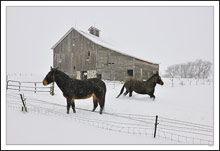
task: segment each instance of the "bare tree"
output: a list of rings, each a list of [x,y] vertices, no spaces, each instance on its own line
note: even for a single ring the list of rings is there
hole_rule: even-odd
[[[203,61],[200,59],[199,59],[195,61],[195,67],[196,65],[195,72],[195,78],[200,78],[201,76],[202,69]]]
[[[192,62],[188,62],[186,65],[187,72],[186,70],[187,79],[188,78],[193,78],[194,76],[193,72],[194,70],[194,63]]]
[[[170,66],[169,66],[165,72],[167,77],[174,78],[174,77],[189,78],[208,78],[210,76],[212,67],[212,63],[208,61],[204,61],[201,59],[199,59],[193,62],[189,62],[184,64],[178,64]]]
[[[202,70],[200,74],[200,78],[203,78],[204,79],[209,77],[211,73],[211,68],[212,66],[211,62],[205,61],[203,61]]]
[[[173,66],[169,66],[165,72],[166,72],[166,76],[171,78],[175,78],[173,77],[177,76],[177,69],[176,65],[171,65]]]

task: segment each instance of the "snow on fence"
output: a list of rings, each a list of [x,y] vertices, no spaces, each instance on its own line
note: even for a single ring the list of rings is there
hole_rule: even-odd
[[[93,126],[104,129],[126,133],[136,134],[141,135],[149,136],[156,139],[165,139],[173,141],[184,144],[206,144],[210,145],[214,144],[214,131],[213,126],[203,125],[201,124],[184,121],[167,118],[156,115],[157,116],[141,115],[130,114],[120,113],[112,113],[104,112],[105,116],[105,120],[102,119],[102,115],[98,117],[94,115],[94,119],[86,114],[86,116],[74,114],[66,114],[66,106],[61,104],[53,103],[38,99],[28,96],[24,96],[27,101],[26,102],[27,107],[29,113],[37,113],[45,115],[57,116]],[[17,93],[7,93],[7,106],[11,108],[17,109],[21,109],[22,105],[21,99]],[[87,112],[91,115],[91,110],[84,109],[80,108],[75,109]],[[111,120],[106,120],[109,115]],[[114,117],[114,121],[112,120],[112,116]]]
[[[7,80],[6,83],[6,90],[11,89],[11,90],[24,91],[28,91],[37,93],[38,92],[48,92],[52,95],[54,95],[54,84],[52,84],[52,85],[48,87],[48,86],[46,87],[42,85],[42,82],[37,82],[23,81]],[[36,86],[39,85],[41,86]]]

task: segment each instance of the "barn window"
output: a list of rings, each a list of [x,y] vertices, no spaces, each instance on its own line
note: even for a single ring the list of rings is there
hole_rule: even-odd
[[[72,46],[75,46],[75,39],[73,39],[72,42]]]
[[[128,77],[129,76],[133,76],[133,70],[127,70]]]

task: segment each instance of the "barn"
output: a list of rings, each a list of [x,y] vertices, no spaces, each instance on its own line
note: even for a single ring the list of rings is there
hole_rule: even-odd
[[[110,44],[100,36],[100,30],[95,27],[91,26],[88,30],[88,32],[81,31],[72,27],[51,49],[53,50],[53,66],[58,68],[67,74],[71,77],[79,79],[83,79],[97,77],[104,80],[123,81],[129,77],[133,77],[139,79],[145,80],[149,78],[154,72],[159,72],[159,64],[154,63],[140,59],[131,55],[125,53],[114,46]]]

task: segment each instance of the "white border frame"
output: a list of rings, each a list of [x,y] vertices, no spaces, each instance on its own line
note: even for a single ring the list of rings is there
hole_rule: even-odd
[[[97,150],[102,149],[102,150],[109,149],[118,150],[125,149],[129,150],[148,149],[153,150],[157,149],[168,150],[174,149],[176,150],[180,148],[190,150],[198,149],[203,150],[219,150],[219,2],[217,1],[155,1],[120,1],[69,1],[71,2],[65,1],[11,1],[7,2],[5,1],[1,1],[1,51],[1,76],[1,110],[1,145],[2,149],[12,150],[30,150],[35,149],[44,150],[48,150],[81,149]],[[5,109],[6,103],[6,87],[5,89],[6,83],[6,6],[214,6],[214,70],[214,117],[214,146],[198,145],[6,145],[6,107]]]

